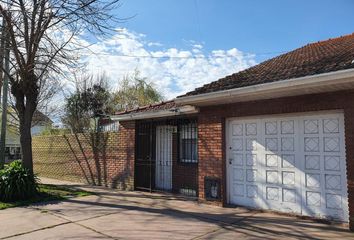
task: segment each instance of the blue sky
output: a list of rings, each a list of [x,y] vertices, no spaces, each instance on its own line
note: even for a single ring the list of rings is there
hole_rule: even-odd
[[[354,0],[348,0],[177,0],[121,0],[122,7],[116,10],[116,15],[124,17],[136,15],[121,26],[137,32],[146,34],[150,40],[164,43],[170,47],[186,48],[184,40],[193,40],[204,44],[204,50],[209,51],[216,49],[229,49],[235,47],[242,51],[257,54],[257,60],[263,60],[274,55],[269,53],[277,53],[294,49],[310,42],[321,40],[354,32]]]
[[[120,80],[125,74],[131,74],[136,68],[164,94],[166,99],[170,99],[225,76],[242,70],[281,53],[289,51],[311,42],[327,39],[354,32],[354,0],[178,0],[121,0],[121,7],[116,9],[114,13],[117,17],[124,18],[133,17],[119,24],[120,31],[108,38],[100,40],[90,47],[95,54],[88,53],[84,59],[87,63],[88,70],[94,74],[105,72],[109,78],[113,89],[118,88]]]

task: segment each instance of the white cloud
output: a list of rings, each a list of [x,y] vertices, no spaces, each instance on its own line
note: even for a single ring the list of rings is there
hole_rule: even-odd
[[[197,49],[202,49],[203,47],[203,45],[199,44],[194,44],[193,47]]]
[[[168,98],[172,98],[192,90],[197,87],[238,71],[242,70],[255,64],[254,55],[244,53],[236,48],[225,50],[214,50],[209,53],[205,53],[203,45],[198,43],[192,44],[189,49],[168,48],[162,48],[164,44],[146,41],[146,35],[135,33],[126,29],[121,29],[117,34],[106,40],[103,40],[95,44],[90,46],[90,50],[96,54],[87,54],[84,60],[87,62],[88,70],[95,74],[105,72],[109,77],[114,88],[116,88],[120,79],[125,75],[132,72],[137,69],[141,72],[142,76],[146,77]],[[155,51],[148,49],[153,46]]]
[[[162,47],[163,45],[161,43],[157,42],[149,42],[146,44],[150,47]]]

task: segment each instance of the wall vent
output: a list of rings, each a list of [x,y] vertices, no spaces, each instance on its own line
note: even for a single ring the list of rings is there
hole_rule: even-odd
[[[205,199],[211,201],[216,201],[221,199],[220,180],[219,178],[211,177],[206,177],[204,178],[205,194]]]

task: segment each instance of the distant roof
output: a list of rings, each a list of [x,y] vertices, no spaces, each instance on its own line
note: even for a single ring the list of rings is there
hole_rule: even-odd
[[[161,102],[144,106],[135,108],[133,109],[120,112],[119,112],[114,115],[121,115],[133,113],[147,112],[163,110],[168,110],[178,106],[177,105],[173,100],[168,101],[162,102]]]
[[[36,110],[33,115],[32,121],[34,124],[41,123],[50,123],[50,124],[54,122],[46,115],[40,111],[38,110]]]
[[[273,58],[250,68],[220,79],[211,83],[207,84],[179,97],[195,95],[231,89],[266,83],[324,73],[354,68],[354,33],[348,35],[308,44],[300,48]]]

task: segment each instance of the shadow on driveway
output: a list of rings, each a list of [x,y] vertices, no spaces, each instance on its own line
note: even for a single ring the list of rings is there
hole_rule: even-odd
[[[100,194],[95,200],[91,199],[87,201],[83,198],[66,200],[66,202],[86,206],[108,208],[112,209],[130,211],[138,211],[141,215],[148,214],[152,214],[155,216],[166,216],[173,219],[184,220],[191,220],[217,225],[220,229],[211,233],[214,239],[218,233],[222,234],[226,231],[230,232],[242,233],[249,237],[261,237],[267,239],[267,237],[273,238],[277,236],[301,239],[348,238],[354,238],[354,235],[342,226],[324,224],[308,220],[268,213],[249,210],[242,208],[222,208],[200,204],[194,202],[177,199],[172,196],[151,195],[147,194],[141,195],[126,193],[115,193],[110,192]],[[125,198],[125,200],[114,199],[116,197]],[[125,202],[134,202],[133,206]],[[166,200],[169,204],[171,200],[174,203],[166,205]],[[136,199],[142,199],[142,202]]]

